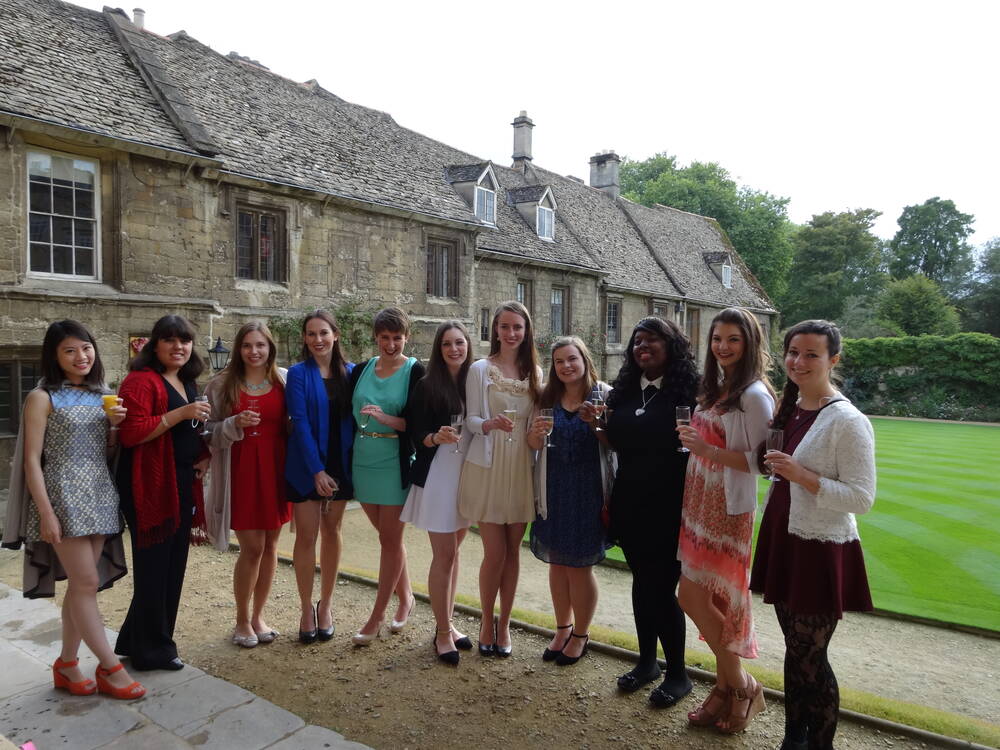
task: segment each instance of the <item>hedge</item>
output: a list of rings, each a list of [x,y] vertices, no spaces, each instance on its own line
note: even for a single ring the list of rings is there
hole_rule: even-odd
[[[977,421],[1000,421],[1000,338],[980,333],[961,333],[947,337],[927,335],[911,337],[856,339],[844,339],[841,372],[844,393],[863,411],[869,414]]]

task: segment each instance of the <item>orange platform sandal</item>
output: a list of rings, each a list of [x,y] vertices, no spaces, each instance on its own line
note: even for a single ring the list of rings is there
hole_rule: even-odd
[[[112,674],[124,669],[123,665],[121,663],[110,669],[105,669],[98,665],[95,676],[97,684],[97,691],[109,695],[114,698],[124,700],[131,700],[140,698],[144,696],[146,692],[145,688],[138,682],[134,681],[130,684],[120,688],[112,685],[106,678]]]
[[[73,695],[83,696],[92,695],[97,692],[97,686],[94,681],[88,678],[74,682],[59,671],[59,669],[77,667],[79,660],[75,659],[71,661],[64,661],[58,657],[52,667],[54,688],[59,689],[65,689]]]

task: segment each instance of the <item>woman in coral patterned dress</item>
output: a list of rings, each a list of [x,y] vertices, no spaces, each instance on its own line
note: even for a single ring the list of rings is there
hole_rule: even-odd
[[[690,426],[677,427],[682,444],[693,454],[687,468],[678,554],[682,570],[677,598],[717,658],[717,681],[706,700],[687,717],[693,726],[714,726],[729,734],[743,729],[764,706],[761,686],[741,667],[740,658],[755,658],[757,654],[748,584],[756,491],[754,450],[764,441],[774,406],[774,395],[765,373],[770,359],[765,347],[761,327],[752,313],[741,308],[729,308],[719,313],[712,321],[699,403]]]

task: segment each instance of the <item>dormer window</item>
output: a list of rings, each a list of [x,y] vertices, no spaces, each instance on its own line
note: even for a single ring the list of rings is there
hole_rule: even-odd
[[[491,224],[495,224],[495,206],[496,194],[494,190],[482,185],[477,185],[475,189],[475,215],[481,221]]]
[[[552,240],[554,237],[554,212],[552,209],[539,205],[537,211],[536,230],[539,237],[543,239]]]
[[[725,288],[732,288],[732,266],[729,264],[723,264],[721,270],[722,283]]]

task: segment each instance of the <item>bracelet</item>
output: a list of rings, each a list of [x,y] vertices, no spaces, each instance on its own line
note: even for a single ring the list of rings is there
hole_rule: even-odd
[[[719,450],[719,446],[713,446],[714,450],[712,461],[718,463]]]
[[[161,420],[160,421],[161,423],[165,428],[170,429],[170,426],[166,419],[166,415],[165,414],[161,416]]]
[[[438,433],[431,433],[430,437],[432,443],[432,447],[437,446],[438,444],[436,440],[436,434]]]

